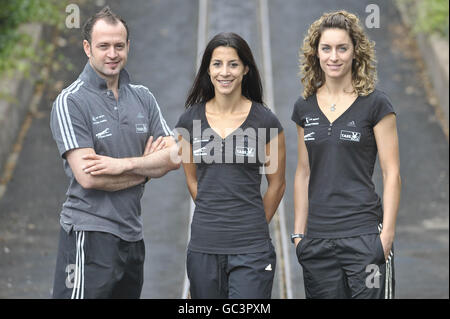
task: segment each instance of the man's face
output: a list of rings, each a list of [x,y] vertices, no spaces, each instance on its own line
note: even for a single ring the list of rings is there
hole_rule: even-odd
[[[89,59],[91,65],[104,79],[112,79],[118,76],[120,72],[126,65],[129,48],[129,41],[127,41],[127,34],[125,26],[120,22],[111,25],[103,20],[98,20],[93,27],[91,38],[91,43],[85,40],[83,42],[84,50]]]

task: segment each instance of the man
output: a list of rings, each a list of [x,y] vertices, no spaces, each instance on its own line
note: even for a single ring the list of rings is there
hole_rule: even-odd
[[[62,209],[60,223],[62,227],[60,238],[53,293],[53,298],[139,298],[143,283],[143,265],[145,257],[145,249],[143,240],[140,202],[146,180],[159,177],[180,166],[176,161],[176,145],[154,97],[146,87],[131,84],[125,66],[130,45],[128,27],[123,20],[106,7],[87,21],[83,28],[83,48],[89,60],[79,78],[59,95],[53,105],[50,124],[54,138],[64,162],[65,171],[70,180],[67,197]]]

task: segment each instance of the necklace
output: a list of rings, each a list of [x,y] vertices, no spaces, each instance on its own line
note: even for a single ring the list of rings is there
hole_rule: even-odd
[[[332,105],[331,103],[330,111],[333,112],[336,110],[336,105],[334,102]]]

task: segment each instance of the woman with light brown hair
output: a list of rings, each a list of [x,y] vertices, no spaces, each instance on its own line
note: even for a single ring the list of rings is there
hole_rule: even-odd
[[[300,67],[304,92],[295,104],[292,119],[297,125],[298,137],[298,161],[294,185],[295,220],[292,240],[296,245],[297,258],[303,269],[306,298],[392,298],[394,294],[393,243],[401,189],[398,140],[395,113],[389,98],[375,87],[377,79],[374,42],[369,40],[356,16],[343,10],[325,14],[311,25],[300,52]],[[376,192],[372,178],[377,152],[383,175],[383,202]]]

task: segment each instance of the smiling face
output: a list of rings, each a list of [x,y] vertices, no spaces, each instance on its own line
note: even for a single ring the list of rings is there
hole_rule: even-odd
[[[129,41],[127,41],[127,32],[125,26],[120,22],[114,24],[110,24],[103,20],[97,20],[92,30],[91,44],[86,40],[83,41],[84,50],[90,61],[90,64],[99,75],[106,79],[118,77],[119,73],[126,65],[129,48]]]
[[[353,57],[354,59],[354,47],[351,39],[347,31],[342,29],[325,29],[322,33],[318,46],[318,53],[317,53],[320,63],[321,68],[325,74],[326,77],[335,79],[351,76]]]
[[[242,83],[244,75],[248,72],[248,67],[243,64],[235,49],[231,47],[220,46],[215,48],[212,54],[208,72],[210,76],[210,79],[214,87],[216,95],[221,94],[221,95],[242,94]]]

